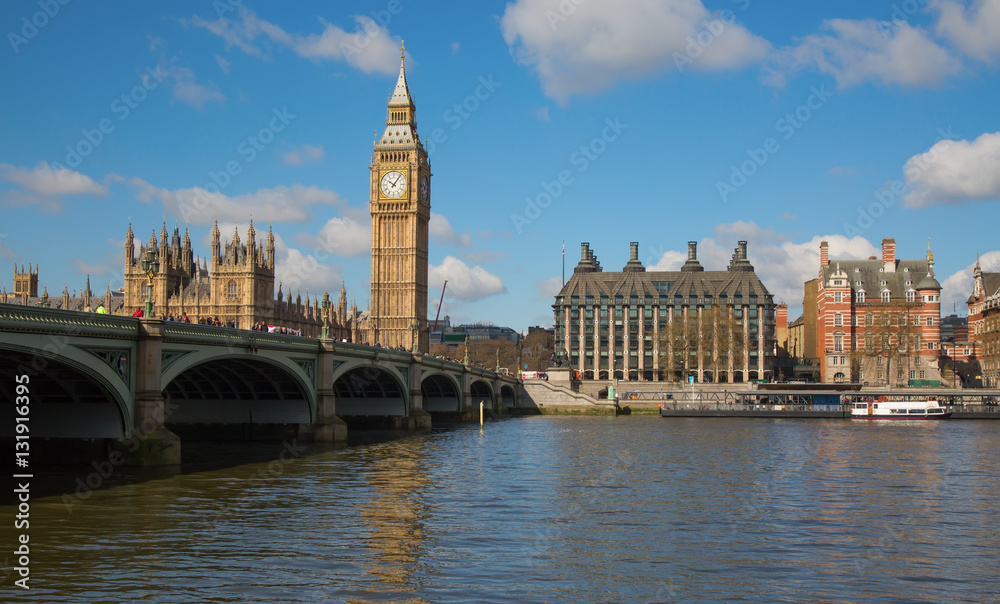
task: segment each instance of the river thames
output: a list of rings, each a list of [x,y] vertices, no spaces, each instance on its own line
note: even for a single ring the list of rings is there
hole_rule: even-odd
[[[4,601],[59,602],[672,602],[676,601],[899,602],[996,601],[1000,592],[1000,461],[1000,421],[882,422],[825,420],[543,416],[464,426],[324,451],[279,444],[186,444],[184,473],[139,479],[138,469],[114,474],[90,495],[31,497],[31,591],[14,588],[9,554],[16,546],[9,521],[1,532],[5,554]],[[52,480],[70,483],[94,470],[52,469]],[[248,454],[271,461],[236,463]],[[16,508],[5,504],[0,513],[12,520]]]

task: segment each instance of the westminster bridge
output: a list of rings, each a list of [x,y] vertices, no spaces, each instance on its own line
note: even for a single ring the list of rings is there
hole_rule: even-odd
[[[6,304],[0,304],[0,383],[5,385],[0,396],[14,409],[17,385],[28,375],[31,437],[107,443],[135,464],[179,463],[180,433],[223,439],[287,438],[318,442],[344,442],[349,426],[413,429],[430,427],[433,418],[468,420],[478,414],[480,405],[493,412],[518,406],[518,379],[488,370],[431,356],[343,342],[194,324]],[[4,439],[14,437],[14,421],[5,423]]]

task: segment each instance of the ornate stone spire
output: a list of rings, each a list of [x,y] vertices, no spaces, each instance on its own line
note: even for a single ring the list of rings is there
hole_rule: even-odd
[[[405,46],[401,41],[401,61],[399,74],[395,88],[389,100],[389,106],[408,106],[413,107],[413,102],[410,96],[405,76]]]

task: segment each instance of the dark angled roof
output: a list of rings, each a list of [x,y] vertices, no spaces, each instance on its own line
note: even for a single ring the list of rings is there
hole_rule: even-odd
[[[672,305],[678,295],[686,305],[692,296],[703,302],[707,295],[718,301],[724,294],[730,302],[738,294],[742,296],[744,305],[753,294],[761,304],[772,303],[771,295],[754,271],[752,266],[746,258],[746,242],[741,242],[727,270],[715,271],[706,271],[698,264],[693,245],[689,247],[689,257],[681,271],[660,271],[634,270],[618,272],[606,272],[602,270],[588,244],[582,244],[581,261],[559,294],[567,304],[571,296],[578,296],[582,302],[586,295],[597,297],[603,295],[613,298],[621,294],[626,300],[633,295],[644,297],[648,294]],[[633,258],[627,266],[636,267],[637,260]]]
[[[984,291],[986,297],[992,296],[996,294],[1000,291],[1000,272],[982,272]]]
[[[895,272],[883,272],[883,261],[875,259],[867,260],[831,260],[829,264],[821,268],[821,274],[825,284],[838,269],[847,273],[848,284],[853,291],[863,290],[867,295],[877,295],[886,288],[890,291],[892,297],[903,297],[908,289],[938,289],[942,288],[932,276],[932,266],[928,260],[895,260]],[[883,287],[882,281],[887,282]]]

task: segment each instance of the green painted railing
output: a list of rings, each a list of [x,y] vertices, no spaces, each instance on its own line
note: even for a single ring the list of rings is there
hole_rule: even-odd
[[[0,304],[0,330],[12,332],[54,334],[136,339],[139,332],[139,321],[135,318],[85,312],[36,307],[14,304]]]

